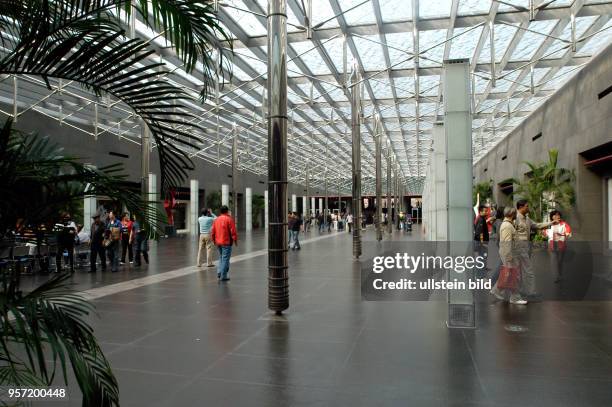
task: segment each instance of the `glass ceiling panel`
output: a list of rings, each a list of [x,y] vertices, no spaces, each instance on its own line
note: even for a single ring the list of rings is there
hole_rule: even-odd
[[[478,14],[487,13],[489,10],[492,4],[490,0],[459,0],[458,14],[461,15]]]
[[[412,36],[408,33],[391,33],[389,34],[385,34],[386,41],[388,46],[387,50],[390,58],[392,69],[405,69],[414,67],[414,59],[412,58],[413,47]]]
[[[251,36],[266,35],[266,29],[254,14],[244,11],[241,10],[248,10],[248,7],[240,0],[228,0],[227,3],[241,9],[240,11],[235,8],[226,7],[224,10],[232,19],[247,35]]]
[[[457,36],[452,41],[449,57],[452,59],[465,58],[472,58],[482,32],[482,26],[475,29],[471,27],[454,28],[453,36]]]
[[[516,27],[507,25],[497,24],[494,27],[494,35],[495,39],[494,43],[495,49],[495,60],[500,62],[505,52],[512,39],[518,30]],[[488,35],[478,60],[479,63],[490,63],[491,53],[490,36]]]
[[[443,104],[438,101],[445,48],[450,58],[478,58],[473,79],[478,116],[472,123],[474,128],[485,127],[474,136],[478,156],[482,155],[524,119],[527,113],[543,103],[548,96],[579,71],[590,56],[600,51],[612,42],[612,24],[609,13],[609,1],[587,0],[588,13],[576,19],[577,39],[603,28],[610,28],[579,42],[575,56],[569,49],[568,41],[571,37],[571,26],[565,22],[559,40],[549,40],[544,34],[551,34],[558,21],[555,17],[562,16],[569,20],[569,7],[574,0],[556,0],[547,6],[548,12],[539,12],[528,25],[529,31],[518,31],[519,24],[528,22],[528,14],[500,2],[494,29],[497,77],[496,88],[490,89],[490,62],[491,48],[489,34],[483,38],[482,49],[475,55],[484,27],[475,24],[488,23],[488,12],[495,3],[491,0],[458,0],[458,19],[451,18],[452,0],[419,0],[419,19],[430,21],[420,23],[418,32],[420,56],[418,76],[421,161],[425,160],[430,144],[432,122],[443,113]],[[304,24],[295,15],[302,7],[302,0],[288,0],[288,56],[301,55],[293,61],[288,61],[288,98],[290,105],[299,107],[291,116],[294,123],[291,146],[316,132],[318,140],[342,141],[340,145],[330,142],[329,169],[343,175],[351,163],[344,162],[350,155],[350,138],[344,120],[350,121],[351,110],[344,86],[343,57],[343,36],[348,34],[359,55],[360,70],[367,73],[363,109],[365,117],[362,133],[364,141],[363,168],[373,168],[372,150],[373,112],[381,112],[386,132],[393,140],[393,152],[405,174],[426,171],[418,166],[416,157],[415,88],[412,23],[398,24],[393,22],[412,20],[412,0],[380,0],[376,2],[359,0],[313,0],[313,25],[332,18],[313,33],[314,41],[308,39],[295,25]],[[232,64],[234,79],[221,90],[223,137],[235,119],[245,128],[255,125],[260,137],[253,135],[251,149],[265,157],[266,140],[262,104],[262,95],[267,71],[266,20],[247,11],[267,13],[267,0],[227,0],[220,3],[225,26],[236,27],[235,55]],[[194,96],[201,86],[201,62],[193,74],[184,72],[178,59],[164,49],[164,59],[174,71],[168,78]],[[20,85],[21,105],[34,105],[50,93],[42,81],[31,90]],[[111,109],[100,113],[100,121],[111,126],[122,120],[121,129],[130,125],[124,120],[130,114],[120,103]],[[214,124],[214,97],[202,105],[194,101],[187,106],[204,120],[203,126]],[[91,123],[93,108],[71,111],[72,124]],[[543,45],[544,62],[535,61],[533,76],[537,98],[530,93],[531,73],[526,61],[533,59]],[[380,34],[374,5],[379,5],[383,24],[393,32]],[[157,34],[141,24],[137,27],[137,34],[151,40]],[[372,73],[385,68],[387,55],[390,61],[391,69],[368,78]],[[505,0],[518,6],[527,7],[530,0]],[[47,112],[57,108],[52,96],[46,103]],[[350,67],[355,57],[347,46],[347,61]],[[217,154],[212,144],[206,154],[209,160]],[[88,106],[88,99],[76,99],[75,106]],[[156,47],[165,47],[164,40],[158,38],[152,41]],[[356,7],[339,18],[334,17],[338,11]],[[363,193],[371,192],[372,185],[365,181]],[[314,103],[309,106],[312,81]],[[460,16],[475,14],[483,16],[465,19]],[[291,168],[292,177],[303,169]],[[461,27],[451,27],[451,21],[460,22]],[[445,43],[449,31],[454,38]],[[380,43],[383,37],[387,44],[386,50]],[[223,145],[222,152],[226,157],[228,147]],[[513,21],[511,27],[499,21]],[[324,43],[320,49],[315,49],[315,43]],[[207,134],[204,143],[215,138]],[[297,148],[291,154],[304,154]],[[508,102],[507,95],[512,89],[512,97]],[[339,28],[340,20],[348,26]],[[72,105],[66,104],[62,106],[66,111]],[[414,179],[409,184],[422,185]],[[160,60],[155,54],[150,60]],[[254,110],[244,115],[245,109]],[[343,182],[350,186],[350,179]]]
[[[451,8],[452,0],[437,0],[433,1],[419,1],[419,17],[423,18],[428,17],[440,17],[449,16]]]
[[[379,3],[383,20],[385,22],[399,21],[406,20],[411,20],[412,16],[412,5],[411,1],[403,0],[380,0]]]
[[[365,38],[355,36],[353,40],[360,56],[363,67],[366,71],[378,71],[387,68],[383,52],[382,46],[377,43],[379,40],[378,36],[368,36]]]
[[[371,1],[364,2],[363,0],[338,0],[338,2],[342,11],[348,10],[361,3],[363,4],[343,14],[344,17],[348,25],[358,25],[375,23],[376,21]],[[330,0],[335,1],[337,0]]]
[[[331,73],[324,62],[319,55],[317,50],[309,40],[305,42],[296,42],[291,44],[291,46],[295,52],[295,55],[299,55],[299,57],[304,63],[310,72],[315,75],[322,75]]]
[[[429,30],[420,32],[419,37],[419,50],[422,55],[430,59],[420,59],[420,64],[423,66],[439,65],[443,61],[445,44],[443,43],[446,39],[447,29],[440,29],[438,30]]]
[[[585,45],[581,48],[577,54],[582,56],[594,54],[597,51],[602,49],[602,45],[611,43],[612,37],[612,19],[604,26],[605,31],[599,33],[588,39]]]

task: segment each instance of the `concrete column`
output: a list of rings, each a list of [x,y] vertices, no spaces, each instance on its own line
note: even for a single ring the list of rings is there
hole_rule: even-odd
[[[229,207],[229,185],[227,184],[222,184],[221,193],[221,204]]]
[[[192,179],[190,182],[190,199],[188,223],[188,227],[190,235],[195,236],[199,235],[198,213],[199,201],[199,184],[198,180]]]
[[[472,135],[470,105],[469,59],[444,61],[443,71],[445,136],[446,140],[446,184],[448,213],[447,236],[451,256],[463,256],[472,254],[472,232],[473,228],[472,197]],[[475,314],[472,290],[448,290],[449,315],[447,323],[449,327],[462,328],[475,328]],[[448,281],[459,281],[467,284],[472,273],[472,269],[461,273],[448,269],[447,274]]]
[[[319,207],[318,205],[319,212],[323,213],[324,209],[323,198],[319,198]]]
[[[433,177],[432,190],[429,197],[433,199],[433,205],[430,205],[430,209],[433,213],[432,220],[432,240],[443,241],[447,241],[447,219],[448,215],[447,210],[446,181],[446,141],[444,123],[435,123],[433,127],[434,154],[433,161]]]
[[[148,195],[147,199],[150,203],[146,216],[150,219],[154,218],[156,210],[156,207],[158,203],[157,180],[156,174],[152,173],[149,173],[147,179],[147,188],[148,186],[147,195]]]
[[[302,199],[302,218],[304,218],[308,212],[308,198],[307,196],[303,196]]]
[[[264,227],[266,230],[270,227],[268,226],[269,220],[269,213],[268,208],[269,210],[268,195],[268,190],[265,190],[264,193]]]
[[[292,199],[291,203],[292,207],[292,212],[297,212],[297,196],[296,194],[292,194],[291,200]]]
[[[253,221],[252,216],[252,188],[248,187],[245,190],[245,229],[248,231],[252,230]]]
[[[311,214],[314,216],[316,212],[316,201],[315,197],[311,197]]]
[[[96,196],[85,196],[84,200],[83,221],[83,230],[89,233],[91,225],[93,221],[92,216],[96,213],[97,209],[97,201]]]

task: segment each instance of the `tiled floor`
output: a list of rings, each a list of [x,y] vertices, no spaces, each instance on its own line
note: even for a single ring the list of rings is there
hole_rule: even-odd
[[[232,264],[230,283],[218,285],[214,269],[205,268],[183,276],[103,297],[95,301],[100,316],[92,322],[119,381],[122,406],[551,406],[612,406],[612,302],[543,302],[521,307],[487,301],[477,302],[478,330],[450,330],[445,327],[446,305],[443,301],[385,302],[365,302],[361,301],[359,263],[350,259],[351,241],[349,233],[339,233],[304,245],[300,252],[289,252],[291,305],[283,320],[273,319],[267,310],[267,255],[258,255]],[[78,287],[86,289],[193,264],[194,247],[188,239],[160,243],[149,271],[127,271],[111,276],[76,276]],[[242,253],[263,249],[266,238],[257,232],[240,249]],[[73,390],[70,405],[80,405],[78,391]],[[526,331],[510,332],[507,326],[519,325]],[[417,239],[413,237],[395,235],[396,240]],[[373,230],[367,231],[367,239],[373,239]]]

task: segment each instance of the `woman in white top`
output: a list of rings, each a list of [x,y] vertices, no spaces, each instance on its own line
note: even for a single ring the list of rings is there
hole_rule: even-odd
[[[548,241],[548,247],[551,257],[551,269],[556,270],[557,276],[555,283],[562,281],[562,272],[563,260],[566,249],[567,240],[572,236],[570,225],[562,220],[562,214],[557,210],[550,211],[550,220],[558,222],[545,230],[545,234]]]

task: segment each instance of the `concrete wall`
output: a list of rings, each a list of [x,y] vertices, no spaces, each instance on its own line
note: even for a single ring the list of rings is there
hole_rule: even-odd
[[[501,204],[505,203],[497,184],[503,180],[512,177],[521,179],[529,171],[524,161],[542,162],[548,159],[548,151],[553,148],[560,150],[558,166],[575,170],[576,174],[575,188],[577,199],[575,208],[565,216],[576,231],[575,236],[581,239],[595,241],[607,239],[602,218],[606,208],[604,179],[584,167],[580,153],[612,141],[612,94],[599,100],[598,94],[612,85],[612,45],[599,54],[586,66],[526,119],[512,132],[486,155],[474,165],[475,182],[494,180],[494,199]],[[541,132],[542,136],[535,140],[531,139]]]
[[[81,157],[83,162],[90,163],[97,166],[102,166],[117,163],[123,164],[130,181],[140,182],[140,145],[110,134],[101,134],[96,141],[92,136],[65,125],[60,126],[59,122],[44,116],[34,111],[29,111],[20,116],[18,122],[15,127],[26,132],[34,132],[42,136],[49,136],[51,140],[64,147],[65,151],[70,154]],[[194,158],[195,170],[189,172],[189,176],[180,186],[189,189],[189,179],[198,179],[200,190],[204,190],[206,196],[213,191],[221,191],[221,184],[232,185],[231,167],[225,165],[219,166]],[[245,211],[244,204],[245,187],[252,187],[254,195],[263,195],[267,185],[267,177],[261,177],[251,173],[244,171],[239,173],[236,186],[240,194],[239,227],[244,228]],[[156,151],[152,151],[150,164],[151,172],[158,174],[158,192],[160,189],[159,162]],[[288,199],[294,193],[301,197],[304,192],[304,186],[290,183],[288,187]],[[126,158],[109,155],[109,151],[130,156]],[[321,194],[322,191],[311,189],[311,194]],[[205,202],[199,201],[200,207],[205,207]]]

